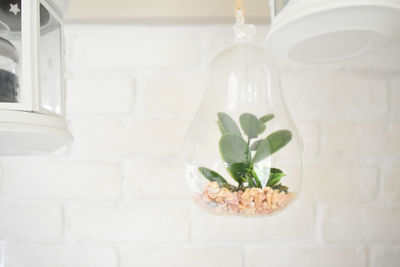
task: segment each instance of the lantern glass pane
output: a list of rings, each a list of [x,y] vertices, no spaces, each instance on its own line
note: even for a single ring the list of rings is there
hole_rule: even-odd
[[[40,83],[41,93],[41,106],[47,110],[62,115],[62,90],[63,86],[62,81],[62,36],[61,25],[42,4],[40,7],[40,20],[41,24],[39,46]]]
[[[20,102],[20,66],[21,38],[21,1],[2,0],[0,3],[0,103],[16,103]]]

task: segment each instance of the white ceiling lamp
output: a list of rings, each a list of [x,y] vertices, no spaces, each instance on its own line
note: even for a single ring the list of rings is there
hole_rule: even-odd
[[[335,62],[361,55],[372,50],[383,46],[393,40],[400,37],[400,1],[395,0],[271,0],[271,29],[267,37],[267,44],[270,51],[274,54],[298,61],[312,63],[317,62]]]
[[[33,154],[50,152],[65,145],[72,140],[72,135],[68,132],[65,120],[65,98],[64,55],[63,18],[69,2],[62,0],[6,0],[0,2],[0,154]]]

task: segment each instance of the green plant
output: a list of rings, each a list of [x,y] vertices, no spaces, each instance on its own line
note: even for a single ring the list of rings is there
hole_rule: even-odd
[[[239,123],[244,135],[247,136],[247,142],[244,138],[240,129],[233,119],[227,114],[221,112],[217,114],[218,119],[217,123],[222,135],[219,141],[219,150],[228,172],[237,183],[237,185],[229,184],[226,179],[216,172],[205,167],[199,167],[200,173],[207,179],[213,182],[217,182],[220,187],[225,187],[232,191],[244,190],[252,187],[262,188],[266,186],[283,191],[287,192],[288,188],[280,183],[281,178],[286,175],[279,169],[270,167],[268,181],[263,185],[260,180],[255,168],[255,164],[265,159],[273,154],[289,143],[292,137],[292,133],[287,130],[278,130],[261,139],[254,140],[266,131],[266,123],[274,118],[274,114],[269,114],[259,118],[252,114],[248,113],[241,114],[239,118]]]

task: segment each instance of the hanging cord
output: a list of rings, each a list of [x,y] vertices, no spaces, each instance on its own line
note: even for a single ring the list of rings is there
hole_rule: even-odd
[[[254,25],[249,24],[245,24],[244,11],[241,0],[235,0],[235,10],[236,22],[233,28],[234,28],[234,34],[235,42],[248,42],[252,41],[252,39],[256,32],[256,29]]]
[[[239,24],[244,24],[245,22],[244,15],[244,11],[243,7],[242,2],[241,0],[236,0],[235,5],[235,9],[236,23]]]

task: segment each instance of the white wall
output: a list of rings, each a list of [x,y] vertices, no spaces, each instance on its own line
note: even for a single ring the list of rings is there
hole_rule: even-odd
[[[70,7],[66,15],[67,21],[108,21],[112,22],[119,21],[148,21],[150,22],[167,20],[172,21],[201,22],[205,23],[227,21],[232,21],[234,18],[234,1],[218,0],[204,0],[200,1],[196,0],[115,0],[111,1],[107,0],[70,0]],[[261,21],[266,23],[270,19],[269,0],[248,0],[243,2],[243,7],[245,11],[247,19]]]
[[[289,209],[279,215],[264,219],[236,219],[210,216],[191,205],[185,190],[185,179],[180,170],[178,158],[182,140],[201,97],[206,65],[217,52],[230,44],[232,26],[142,26],[68,25],[66,29],[67,43],[67,65],[70,75],[68,83],[68,117],[75,140],[72,146],[47,156],[0,158],[0,248],[2,267],[52,267],[215,266],[248,267],[271,266],[278,267],[294,266],[301,267],[320,266],[399,267],[400,261],[400,42],[394,43],[372,55],[337,65],[313,67],[282,63],[282,77],[287,101],[304,139],[306,160],[304,184],[299,200]],[[265,36],[266,28],[261,28],[260,39]]]

